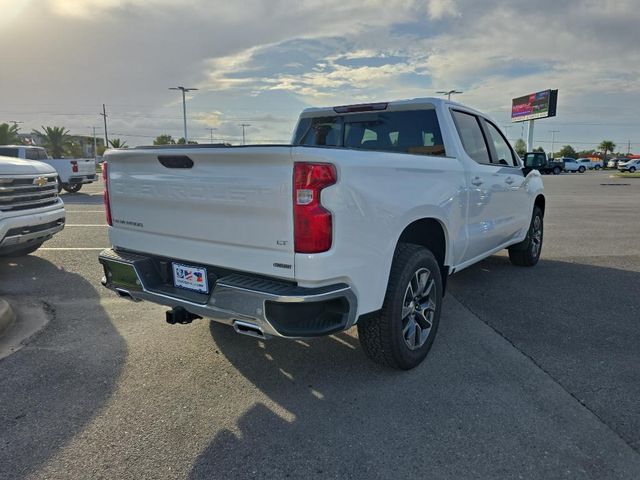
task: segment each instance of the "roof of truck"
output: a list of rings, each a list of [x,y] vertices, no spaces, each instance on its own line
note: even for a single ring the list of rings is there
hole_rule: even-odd
[[[307,108],[302,111],[301,116],[318,116],[319,114],[352,113],[360,113],[368,111],[403,110],[426,108],[433,108],[440,105],[444,105],[462,108],[473,111],[473,109],[453,101],[438,97],[419,97],[419,98],[396,100],[389,101],[354,104],[336,106],[318,107],[313,107]],[[344,111],[338,111],[339,109]]]

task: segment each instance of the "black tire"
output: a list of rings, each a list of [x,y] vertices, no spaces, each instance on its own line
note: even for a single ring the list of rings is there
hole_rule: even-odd
[[[578,170],[580,173],[584,173],[586,170],[587,169],[583,166],[580,166]]]
[[[381,310],[373,315],[362,317],[357,324],[360,342],[366,355],[375,362],[388,367],[406,370],[413,368],[420,364],[427,355],[432,345],[438,328],[442,302],[442,281],[439,264],[431,251],[419,245],[400,243],[395,252],[384,302]],[[409,285],[415,285],[426,295],[427,300],[416,302],[413,298],[409,304],[405,301],[414,294]],[[416,305],[431,305],[417,313]],[[413,313],[407,313],[403,318],[403,313],[413,309]],[[424,280],[425,284],[423,289],[419,284]],[[414,325],[411,331],[410,321]],[[413,349],[408,345],[413,342]],[[413,338],[410,332],[415,332]]]
[[[636,169],[636,167],[630,167],[629,170],[630,173],[635,173]]]
[[[78,183],[76,184],[63,184],[62,188],[67,192],[70,193],[76,193],[81,190],[82,186],[83,185]]]
[[[543,242],[544,225],[543,220],[543,212],[539,207],[535,206],[533,212],[529,230],[524,241],[512,246],[508,249],[510,261],[513,265],[520,266],[526,266],[530,267],[536,265],[539,260],[542,248]],[[539,218],[539,223],[535,220]]]
[[[39,242],[23,248],[13,250],[6,253],[0,253],[0,257],[19,257],[28,255],[36,251],[44,242]]]
[[[62,191],[63,185],[61,180],[60,177],[57,177],[57,188],[58,194]]]
[[[561,172],[561,171],[560,167],[557,166],[553,168],[553,174],[556,175],[560,174]]]
[[[601,169],[600,165],[595,165],[594,169],[597,171]]]

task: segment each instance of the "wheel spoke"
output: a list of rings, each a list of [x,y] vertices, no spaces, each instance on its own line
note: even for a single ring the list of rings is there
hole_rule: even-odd
[[[401,317],[403,320],[414,311],[412,307],[408,305],[404,305],[402,309],[402,312]]]
[[[403,330],[403,335],[405,339],[409,345],[415,345],[416,332],[416,328],[417,324],[413,318],[409,318],[407,324]]]

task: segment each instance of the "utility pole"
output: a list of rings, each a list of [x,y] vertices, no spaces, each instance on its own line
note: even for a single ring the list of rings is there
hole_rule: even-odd
[[[627,155],[630,155],[630,145],[631,143],[629,139],[628,142],[628,146]]]
[[[552,145],[551,154],[551,158],[554,158],[554,154],[555,140],[555,134],[560,132],[558,131],[560,130],[551,130],[548,132],[552,133]]]
[[[216,128],[209,128],[210,132],[210,143],[213,144],[213,131],[218,129]]]
[[[437,91],[436,93],[444,95],[446,95],[449,101],[451,100],[451,95],[454,94],[461,94],[464,92],[454,89],[450,89],[452,90],[442,91]]]
[[[188,88],[181,86],[175,87],[170,87],[169,90],[178,90],[182,92],[183,108],[184,135],[185,145],[188,144],[187,130],[186,107],[186,92],[199,90],[196,88]]]
[[[247,127],[251,126],[251,124],[242,123],[242,124],[238,125],[242,127],[242,145],[245,145],[245,127]]]
[[[93,147],[94,153],[94,162],[97,158],[97,146],[96,131],[96,127],[94,126],[92,127],[93,131],[93,143],[94,149]]]
[[[103,112],[98,114],[103,117],[104,123],[105,146],[106,147],[108,147],[108,142],[107,123],[107,117],[105,104],[103,104]]]

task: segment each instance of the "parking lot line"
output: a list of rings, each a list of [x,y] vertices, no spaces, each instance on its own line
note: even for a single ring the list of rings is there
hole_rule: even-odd
[[[37,250],[40,251],[100,251],[110,247],[42,247]]]

